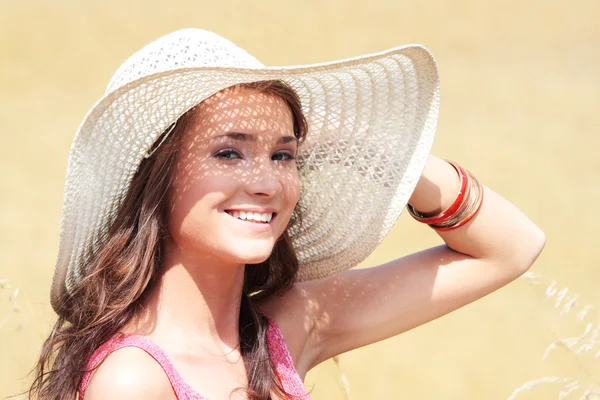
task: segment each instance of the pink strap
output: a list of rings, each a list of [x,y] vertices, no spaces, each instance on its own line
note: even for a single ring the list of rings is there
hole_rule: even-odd
[[[278,376],[286,392],[298,399],[309,400],[310,396],[306,391],[302,380],[298,373],[282,333],[275,321],[267,316],[270,325],[267,334],[267,338],[270,356],[274,364]]]
[[[99,347],[90,360],[88,364],[88,370],[95,367],[111,353],[119,349],[126,347],[137,347],[143,349],[159,363],[165,372],[178,399],[183,400],[208,400],[207,398],[198,393],[187,384],[176,371],[166,355],[158,345],[146,338],[133,334],[121,334],[114,337]],[[88,384],[91,377],[91,370],[84,375],[82,380],[80,392],[80,398],[83,399]]]
[[[165,372],[178,399],[183,400],[209,400],[208,398],[198,393],[185,382],[173,366],[167,356],[159,346],[144,337],[133,334],[118,334],[100,346],[92,356],[88,364],[88,372],[84,374],[80,389],[80,399],[84,398],[85,391],[91,377],[91,370],[97,366],[111,353],[121,348],[131,346],[143,349],[159,363]],[[305,390],[303,382],[296,369],[281,331],[275,321],[268,317],[269,323],[269,328],[267,332],[267,339],[270,355],[279,378],[285,391],[294,399],[310,400],[310,396]]]

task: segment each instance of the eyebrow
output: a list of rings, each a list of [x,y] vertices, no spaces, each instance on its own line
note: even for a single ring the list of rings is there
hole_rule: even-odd
[[[231,138],[235,140],[246,141],[256,141],[257,139],[256,135],[252,134],[237,132],[228,132],[228,133],[220,135],[215,136],[211,139],[215,139],[223,137],[227,137]],[[284,144],[292,142],[298,142],[298,139],[294,136],[283,136],[279,139],[278,143]]]

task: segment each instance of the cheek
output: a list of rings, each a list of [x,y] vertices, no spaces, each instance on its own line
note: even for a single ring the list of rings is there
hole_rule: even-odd
[[[290,217],[292,213],[300,198],[301,182],[299,177],[297,171],[293,171],[293,173],[289,174],[287,178],[284,183],[284,190],[285,206],[288,210],[288,214]]]
[[[289,195],[295,206],[299,200],[300,196],[300,192],[301,184],[300,179],[297,173],[297,171],[293,180],[290,185],[290,193]]]
[[[217,202],[218,198],[236,189],[234,183],[231,179],[226,179],[225,172],[221,170],[212,164],[209,156],[205,155],[197,155],[190,151],[183,150],[178,160],[174,173],[174,177],[171,188],[170,196],[172,208],[172,212],[179,215],[185,215],[186,212],[201,205],[209,205]],[[206,149],[198,149],[195,151],[204,153]]]
[[[207,229],[213,229],[214,219],[218,211],[218,206],[233,193],[235,193],[236,187],[235,181],[231,179],[227,179],[213,174],[205,174],[192,177],[189,179],[176,179],[173,183],[170,199],[169,229],[172,233],[177,235],[194,236],[200,232],[206,232]]]

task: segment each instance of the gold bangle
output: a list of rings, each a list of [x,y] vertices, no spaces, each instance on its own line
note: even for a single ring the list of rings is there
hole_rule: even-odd
[[[433,216],[426,216],[419,212],[411,205],[407,203],[407,208],[411,216],[418,221],[426,224],[434,223],[435,220],[452,218],[464,205],[466,199],[467,199],[470,186],[468,171],[464,169],[454,162],[449,160],[444,160],[453,167],[459,176],[459,189],[455,200],[448,208]],[[458,200],[461,203],[457,204]]]
[[[471,173],[467,171],[473,186],[469,199],[468,206],[463,209],[456,217],[446,223],[438,224],[429,224],[433,229],[444,230],[450,230],[462,226],[466,221],[468,222],[480,209],[483,199],[483,186]]]

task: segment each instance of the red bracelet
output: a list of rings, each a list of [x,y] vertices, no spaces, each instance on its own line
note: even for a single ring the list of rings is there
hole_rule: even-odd
[[[417,211],[408,203],[407,208],[412,217],[419,221],[430,225],[435,224],[441,224],[450,219],[451,219],[463,204],[465,200],[469,197],[469,189],[470,187],[469,176],[465,170],[459,165],[451,161],[445,160],[456,170],[459,175],[460,181],[460,187],[455,201],[444,211],[432,217],[425,217]]]
[[[439,231],[448,231],[456,229],[463,226],[473,219],[473,218],[479,211],[481,207],[483,202],[484,194],[483,186],[469,173],[471,177],[473,182],[477,187],[477,197],[473,205],[470,210],[465,210],[466,215],[461,215],[456,223],[452,225],[448,226],[442,226],[430,225],[434,230]]]

